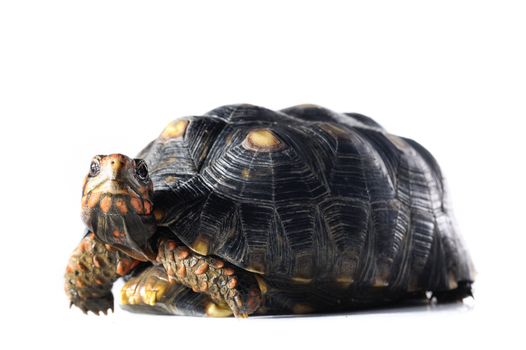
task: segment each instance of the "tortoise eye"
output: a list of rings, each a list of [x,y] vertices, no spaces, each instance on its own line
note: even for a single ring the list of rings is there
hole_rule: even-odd
[[[100,164],[98,160],[93,160],[90,165],[90,169],[89,174],[90,177],[93,177],[99,174],[100,170]]]
[[[136,167],[135,172],[138,179],[143,182],[147,182],[148,180],[148,171],[146,163],[142,160],[135,160],[136,164]]]

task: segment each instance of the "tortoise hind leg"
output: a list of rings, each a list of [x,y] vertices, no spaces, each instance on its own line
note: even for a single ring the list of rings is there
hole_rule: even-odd
[[[456,288],[450,290],[440,291],[436,291],[432,292],[433,297],[436,297],[437,302],[441,303],[445,303],[458,302],[464,299],[469,297],[473,297],[472,288],[472,283],[469,281],[459,281]]]
[[[186,287],[178,283],[170,282],[164,268],[160,266],[151,266],[127,281],[121,290],[121,300],[122,308],[128,311],[142,313],[180,315],[219,317],[223,317],[232,315],[232,313],[226,305],[220,305],[211,300],[210,296],[202,293],[197,293]]]

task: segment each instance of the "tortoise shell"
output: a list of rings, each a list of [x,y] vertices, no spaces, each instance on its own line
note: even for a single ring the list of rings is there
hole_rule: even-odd
[[[154,187],[153,197],[156,217],[160,224],[198,254],[218,256],[243,269],[264,275],[270,280],[300,283],[336,283],[375,287],[388,287],[394,290],[446,290],[456,288],[458,281],[472,281],[473,270],[470,259],[452,223],[448,208],[442,175],[435,160],[427,150],[414,141],[387,133],[379,124],[361,114],[339,114],[317,106],[304,105],[276,111],[250,105],[230,105],[215,109],[202,116],[192,116],[175,120],[138,155],[147,162]]]

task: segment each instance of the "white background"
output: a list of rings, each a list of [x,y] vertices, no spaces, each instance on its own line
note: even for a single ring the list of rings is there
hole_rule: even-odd
[[[0,259],[0,348],[44,348],[93,349],[110,347],[150,349],[251,348],[391,349],[524,348],[525,195],[524,121],[526,109],[526,12],[520,1],[385,1],[344,2],[276,1],[188,1],[184,3],[156,1],[18,1],[0,2],[0,118],[1,122]],[[391,132],[418,140],[438,158],[447,177],[457,221],[479,272],[475,287],[476,299],[465,306],[374,311],[326,317],[235,320],[133,315],[116,308],[114,315],[98,317],[70,309],[62,288],[65,263],[84,231],[79,216],[81,183],[93,155],[118,152],[133,156],[162,130],[167,121],[182,115],[201,114],[220,105],[240,102],[253,103],[277,109],[309,101],[342,112],[359,112],[375,118]]]

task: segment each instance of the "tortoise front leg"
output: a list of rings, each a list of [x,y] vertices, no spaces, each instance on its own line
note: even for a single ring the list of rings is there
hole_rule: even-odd
[[[114,250],[108,248],[103,244],[96,240],[93,233],[88,233],[81,241],[70,258],[65,273],[65,291],[70,300],[70,305],[74,305],[78,307],[85,313],[89,311],[98,314],[101,312],[106,313],[108,309],[113,310],[113,297],[111,290],[113,284],[118,278],[127,274],[139,262],[128,257],[121,257],[119,253]]]
[[[164,239],[160,242],[157,260],[163,264],[169,279],[188,287],[197,292],[208,294],[217,305],[228,305],[235,317],[246,317],[256,311],[261,304],[261,293],[255,275],[230,265],[219,259],[207,256],[202,256],[191,251],[185,246],[168,239]]]

